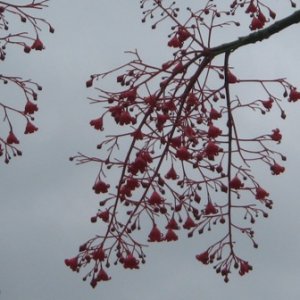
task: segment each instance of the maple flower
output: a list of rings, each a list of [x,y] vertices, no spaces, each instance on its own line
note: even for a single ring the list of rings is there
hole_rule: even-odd
[[[105,193],[107,193],[108,192],[108,188],[111,186],[100,180],[99,180],[94,184],[93,189],[96,194]]]
[[[219,153],[221,149],[213,142],[212,141],[208,141],[207,146],[206,144],[205,152],[209,160],[214,160],[214,156],[217,156]]]
[[[264,107],[265,108],[269,111],[272,107],[272,105],[274,101],[271,97],[269,100],[262,101],[262,103]]]
[[[183,228],[188,229],[188,230],[196,226],[195,222],[193,221],[191,217],[188,216],[184,224],[183,223]]]
[[[284,172],[285,170],[286,169],[282,166],[276,163],[273,163],[275,164],[270,167],[270,168],[272,172],[272,175],[279,175],[279,174]]]
[[[19,144],[19,141],[15,135],[12,131],[10,131],[6,141],[8,145],[9,144]]]
[[[175,230],[169,229],[168,230],[165,236],[164,240],[168,241],[166,242],[174,241],[178,240],[178,236],[177,235],[174,231]]]
[[[206,251],[198,255],[196,255],[196,259],[204,264],[208,264],[209,262],[209,255],[208,251]]]
[[[170,41],[169,39],[168,45],[169,47],[178,48],[182,47],[183,44],[182,41],[180,41],[178,37],[176,35],[172,38],[171,39]]]
[[[97,277],[97,281],[107,281],[111,279],[103,268],[100,268],[99,272],[98,273],[96,279]]]
[[[25,106],[24,113],[27,114],[34,114],[34,112],[38,111],[38,108],[36,104],[30,101],[27,101],[26,105]]]
[[[263,28],[264,27],[264,23],[258,18],[257,17],[253,17],[252,20],[250,27],[250,28],[252,31]]]
[[[257,187],[256,190],[256,199],[259,200],[264,200],[265,198],[269,196],[269,193],[262,188],[261,187]]]
[[[179,228],[179,227],[175,219],[173,218],[171,219],[170,219],[166,227],[164,228],[169,229],[178,230]]]
[[[233,84],[238,82],[238,80],[236,76],[231,72],[228,70],[227,74],[228,82],[229,84]]]
[[[208,131],[208,137],[211,138],[215,138],[222,134],[222,130],[219,129],[219,128],[212,125],[210,125]]]
[[[73,272],[74,271],[77,271],[78,265],[78,258],[77,256],[69,259],[65,259],[65,261],[64,261],[66,265],[67,266],[71,268]]]
[[[40,51],[44,49],[44,46],[42,42],[39,38],[38,36],[35,41],[33,43],[31,47],[31,49],[37,50]]]
[[[300,92],[299,92],[294,88],[290,90],[289,101],[291,102],[295,102],[300,99]]]
[[[163,200],[161,196],[155,191],[154,191],[148,200],[148,203],[151,205],[159,205],[163,203]]]
[[[104,220],[102,221],[108,223],[109,221],[109,217],[110,215],[108,210],[104,210],[106,211],[100,212],[96,215],[101,219]]]
[[[183,146],[179,148],[176,153],[176,157],[183,161],[184,160],[189,160],[191,156],[191,154],[189,153],[187,148]]]
[[[128,254],[126,258],[123,259],[123,266],[126,270],[128,268],[131,269],[139,269],[139,260],[135,258],[132,254]]]
[[[105,129],[103,127],[103,119],[101,116],[100,118],[94,119],[90,121],[90,125],[94,127],[97,130],[101,130]]]
[[[230,182],[229,186],[231,187],[229,188],[238,189],[239,189],[243,187],[244,185],[241,181],[236,175]]]
[[[242,276],[247,273],[251,270],[252,270],[252,266],[247,263],[249,262],[244,261],[240,261],[240,267],[239,274]]]
[[[210,118],[214,120],[216,120],[220,118],[221,118],[222,115],[220,115],[222,114],[215,109],[213,107],[210,112]]]
[[[205,211],[204,211],[206,215],[214,214],[218,213],[218,211],[212,203],[211,201],[208,201],[208,204],[206,206]]]
[[[24,134],[28,134],[33,133],[39,129],[33,124],[29,121],[28,121],[25,129]]]
[[[95,260],[104,261],[106,257],[105,253],[102,247],[96,249],[95,250],[92,255],[93,259]]]
[[[178,176],[173,166],[172,166],[165,176],[166,179],[171,179],[175,180],[179,177]]]
[[[271,131],[274,132],[270,135],[271,139],[275,141],[280,142],[282,138],[282,136],[279,129],[277,128]]]
[[[162,236],[163,238],[162,234],[156,225],[154,224],[152,229],[148,236],[149,237],[148,241],[151,242],[161,242],[163,240]]]

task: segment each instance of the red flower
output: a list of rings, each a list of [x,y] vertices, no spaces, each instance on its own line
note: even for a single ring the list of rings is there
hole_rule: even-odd
[[[285,168],[284,167],[279,165],[280,164],[274,163],[275,164],[270,167],[270,168],[272,172],[273,175],[279,175],[279,174],[284,172],[285,170]]]
[[[168,229],[167,233],[166,234],[164,239],[169,242],[170,241],[174,241],[178,240],[178,236],[177,235],[172,229]]]
[[[139,260],[136,259],[132,254],[128,254],[126,258],[124,258],[123,263],[124,268],[127,269],[127,268],[132,269],[139,269]]]
[[[259,18],[253,17],[250,27],[250,28],[252,31],[263,28],[264,24]]]
[[[38,111],[38,108],[36,104],[30,101],[27,101],[26,105],[25,106],[24,113],[27,114],[34,114],[34,112]]]
[[[211,201],[208,201],[208,203],[205,209],[205,214],[207,215],[214,214],[218,213],[218,211],[212,203]]]
[[[259,187],[257,188],[256,189],[256,199],[259,200],[263,200],[270,195],[269,194],[269,193],[264,190],[263,188]]]
[[[208,251],[206,251],[198,255],[196,255],[196,259],[204,264],[208,264],[209,262],[209,255]]]
[[[29,121],[28,121],[25,129],[24,134],[28,134],[33,133],[39,129],[33,124]]]
[[[102,247],[101,247],[97,249],[93,252],[93,254],[92,255],[94,260],[104,261],[106,257],[105,253]]]
[[[191,155],[188,151],[189,150],[185,147],[183,146],[179,148],[176,153],[176,157],[183,161],[183,160],[187,160],[190,159]]]
[[[163,200],[161,196],[155,191],[154,191],[150,197],[148,201],[149,204],[152,205],[159,205],[163,203]]]
[[[94,119],[90,121],[90,125],[94,127],[97,130],[103,130],[103,119],[101,116],[100,118]]]
[[[269,100],[263,101],[262,102],[263,106],[268,110],[270,110],[272,107],[272,105],[274,101],[271,97]]]
[[[229,188],[238,189],[239,189],[243,187],[244,185],[241,181],[236,175],[230,182],[229,186],[231,187]]]
[[[214,156],[218,155],[221,149],[213,142],[211,141],[209,141],[206,146],[205,151],[206,154],[209,160],[214,160]]]
[[[231,84],[237,83],[238,81],[237,77],[232,73],[228,70],[227,75],[228,83]]]
[[[67,266],[71,268],[73,272],[74,271],[77,271],[78,265],[78,257],[77,256],[70,259],[65,259],[65,261],[64,261],[66,265]]]
[[[165,176],[166,179],[171,179],[175,180],[179,177],[178,176],[173,166],[172,166]]]
[[[222,134],[222,130],[219,129],[219,128],[212,125],[210,125],[208,131],[208,137],[211,138],[215,138]]]
[[[108,210],[101,212],[96,215],[105,222],[108,223],[109,221],[109,217],[110,215]]]
[[[195,222],[191,219],[192,218],[188,216],[183,226],[183,228],[188,229],[188,230],[196,226]]]
[[[294,88],[293,87],[290,91],[289,100],[291,102],[295,102],[300,99],[300,92],[299,92]]]
[[[97,276],[97,281],[107,281],[111,279],[103,268],[101,268],[98,273]]]
[[[248,273],[251,269],[252,271],[252,266],[247,263],[249,262],[244,261],[240,261],[240,268],[239,273],[242,277],[245,273]]]
[[[44,46],[42,42],[39,38],[38,36],[32,45],[31,48],[32,49],[38,50],[40,51],[44,49]]]
[[[94,184],[93,189],[94,190],[96,194],[105,193],[107,193],[110,186],[111,185],[107,184],[104,182],[100,180],[99,180]]]
[[[161,242],[162,240],[162,234],[159,229],[158,229],[156,225],[153,225],[153,227],[151,231],[148,236],[149,237],[148,241],[151,242]]]
[[[178,230],[179,228],[178,224],[177,223],[173,217],[172,219],[170,219],[166,227],[164,228],[169,229]]]
[[[8,145],[9,144],[19,144],[19,141],[12,131],[10,131],[6,141]]]
[[[279,129],[277,128],[271,131],[273,131],[273,132],[270,136],[272,140],[279,142],[281,141],[282,137],[282,136]]]
[[[210,118],[214,120],[218,120],[217,119],[221,118],[222,115],[218,111],[213,108],[212,108],[210,112]]]
[[[175,35],[170,41],[169,39],[168,45],[169,47],[178,48],[182,47],[182,45],[183,43],[179,40],[177,36]]]

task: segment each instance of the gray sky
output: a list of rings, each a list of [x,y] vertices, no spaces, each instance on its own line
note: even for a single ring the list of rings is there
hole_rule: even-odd
[[[276,117],[267,121],[274,127],[280,127],[284,137],[279,149],[287,155],[286,173],[278,177],[258,173],[272,193],[275,205],[268,219],[260,220],[255,225],[256,237],[260,249],[254,250],[246,241],[242,256],[249,260],[255,269],[243,278],[233,274],[228,285],[211,267],[204,266],[195,260],[194,256],[209,245],[209,234],[189,240],[183,239],[177,243],[153,245],[147,249],[148,258],[147,264],[137,271],[126,271],[120,267],[111,269],[112,280],[99,286],[94,290],[80,279],[84,274],[75,274],[64,266],[64,259],[75,255],[80,244],[97,233],[97,225],[90,224],[89,219],[98,210],[98,199],[91,189],[97,170],[89,166],[76,166],[67,159],[78,151],[93,153],[100,134],[89,127],[89,121],[96,116],[95,107],[88,104],[86,97],[96,95],[84,87],[90,74],[106,70],[126,62],[129,58],[122,52],[138,48],[146,60],[159,64],[168,53],[163,51],[162,45],[166,45],[166,32],[151,31],[150,24],[142,25],[140,20],[139,1],[126,0],[104,1],[82,1],[52,0],[49,7],[42,13],[56,29],[54,36],[44,32],[42,38],[46,45],[46,51],[26,55],[19,51],[12,51],[0,72],[15,74],[38,81],[44,88],[39,99],[39,111],[35,120],[39,128],[39,133],[22,138],[23,157],[12,160],[8,166],[2,163],[0,170],[1,193],[0,210],[0,241],[1,245],[0,268],[0,300],[45,300],[118,299],[127,300],[144,299],[201,299],[208,300],[221,299],[298,299],[300,295],[300,271],[299,260],[300,238],[299,198],[300,134],[298,129],[300,108],[298,103],[286,106],[287,118],[285,122]],[[238,75],[266,78],[288,77],[289,81],[300,88],[299,66],[299,24],[265,42],[242,49],[230,59]],[[290,11],[277,3],[279,17],[284,16]]]

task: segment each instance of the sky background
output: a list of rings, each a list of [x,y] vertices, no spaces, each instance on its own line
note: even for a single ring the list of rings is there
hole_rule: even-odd
[[[64,259],[75,255],[80,244],[97,233],[97,226],[90,223],[90,217],[98,210],[98,198],[91,189],[97,170],[89,165],[76,166],[67,159],[78,151],[93,153],[100,135],[89,126],[89,121],[98,115],[95,106],[88,105],[87,96],[96,96],[91,89],[87,90],[84,85],[90,74],[114,68],[130,59],[123,52],[137,48],[145,59],[158,65],[168,57],[166,29],[151,31],[150,24],[142,25],[138,0],[92,0],[86,1],[50,0],[50,7],[40,12],[55,28],[55,34],[50,36],[45,29],[41,36],[47,51],[25,55],[20,49],[8,51],[8,58],[1,66],[1,73],[20,75],[24,78],[32,78],[41,84],[44,89],[39,98],[39,111],[35,119],[40,131],[36,134],[21,138],[22,158],[13,159],[8,166],[1,162],[0,173],[1,194],[0,201],[0,300],[49,300],[116,299],[127,300],[174,299],[207,300],[222,299],[292,299],[300,299],[300,265],[299,260],[300,238],[299,197],[300,193],[299,174],[300,161],[299,104],[286,105],[287,118],[284,122],[275,114],[274,119],[268,120],[272,128],[280,127],[284,137],[279,149],[287,155],[286,172],[281,176],[277,177],[258,172],[275,202],[274,208],[267,219],[257,221],[255,228],[259,249],[255,250],[246,242],[241,255],[253,265],[254,271],[243,277],[233,274],[229,283],[225,284],[222,277],[216,274],[212,267],[203,266],[193,257],[209,245],[209,235],[182,240],[176,243],[153,245],[147,249],[148,261],[139,271],[125,271],[121,267],[109,269],[112,280],[99,286],[94,290],[80,279],[85,273],[75,274],[64,266]],[[285,77],[300,89],[299,25],[296,25],[262,43],[245,47],[234,54],[230,60],[237,74],[247,77],[274,78]],[[275,1],[279,18],[289,14],[289,1]],[[264,118],[253,119],[253,114],[244,120],[246,126],[260,128],[264,123]],[[231,41],[235,35],[219,35],[221,41]],[[247,31],[234,32],[238,37]],[[251,94],[252,90],[242,91]]]

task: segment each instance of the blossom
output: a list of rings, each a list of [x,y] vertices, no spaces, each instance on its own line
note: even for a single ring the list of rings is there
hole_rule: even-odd
[[[222,134],[222,130],[219,129],[219,128],[212,125],[210,125],[208,131],[208,137],[211,138],[215,138]]]
[[[71,268],[73,272],[74,271],[77,271],[78,265],[78,258],[77,256],[69,259],[65,259],[65,261],[64,261],[66,265],[67,266]]]
[[[214,214],[218,213],[218,211],[212,203],[211,201],[208,201],[208,204],[206,206],[205,211],[204,211],[206,215]]]
[[[96,215],[101,219],[104,220],[102,221],[108,223],[109,221],[109,217],[110,215],[108,210],[104,210],[106,211],[100,212]]]
[[[136,259],[132,254],[128,254],[126,258],[123,259],[123,266],[126,270],[128,268],[131,269],[139,269],[139,260]]]
[[[37,50],[40,51],[44,49],[44,46],[42,42],[39,38],[38,36],[35,41],[33,43],[31,47],[31,49]]]
[[[103,130],[103,119],[104,118],[100,117],[99,118],[91,120],[90,123],[91,127],[92,126],[97,130]]]
[[[152,229],[148,236],[149,237],[148,241],[151,242],[161,242],[162,240],[162,234],[156,225],[154,224]]]
[[[209,255],[208,251],[206,251],[198,255],[196,255],[196,259],[204,264],[208,264],[209,262]]]
[[[289,100],[291,102],[295,102],[300,99],[300,92],[299,92],[294,88],[293,87],[290,91]]]
[[[236,175],[230,182],[229,186],[231,187],[229,188],[237,189],[241,189],[244,185],[241,181]]]
[[[259,200],[264,200],[265,198],[269,196],[269,193],[262,188],[261,187],[257,187],[256,190],[256,199]]]
[[[189,153],[187,148],[183,146],[179,148],[176,153],[176,157],[183,161],[184,160],[188,160],[191,156],[191,154]]]
[[[188,230],[191,229],[191,228],[196,226],[195,222],[193,221],[191,217],[188,216],[184,224],[183,223],[183,228],[188,229]]]
[[[178,230],[179,228],[179,227],[175,219],[173,218],[171,219],[170,219],[166,227],[164,228],[169,229]]]
[[[270,135],[271,139],[275,141],[280,142],[282,138],[282,136],[279,129],[277,128],[271,131],[274,132]]]
[[[178,236],[177,235],[172,229],[168,229],[168,230],[165,236],[164,240],[168,241],[166,242],[174,241],[178,240]]]
[[[284,172],[285,170],[286,169],[282,166],[276,163],[273,163],[275,164],[270,167],[270,168],[272,172],[273,175],[279,175],[279,174]]]
[[[33,133],[39,129],[33,124],[29,121],[28,121],[25,129],[24,134],[28,134]]]
[[[154,191],[148,200],[148,203],[151,205],[159,205],[163,203],[163,200],[161,196],[155,191]]]
[[[171,179],[175,180],[179,177],[178,176],[173,166],[172,166],[165,176],[166,179]]]
[[[10,131],[6,141],[8,145],[9,144],[19,144],[19,141],[15,135],[12,131]]]
[[[93,259],[95,260],[104,261],[106,257],[105,253],[102,247],[100,247],[96,249],[95,250],[92,255]]]
[[[105,193],[107,193],[108,192],[108,188],[111,186],[100,180],[99,180],[94,184],[93,189],[96,194]]]
[[[100,268],[100,269],[97,275],[97,281],[107,281],[111,279],[103,268]]]
[[[27,114],[34,114],[34,112],[38,111],[38,108],[36,104],[30,101],[27,101],[26,105],[25,106],[24,113]]]

